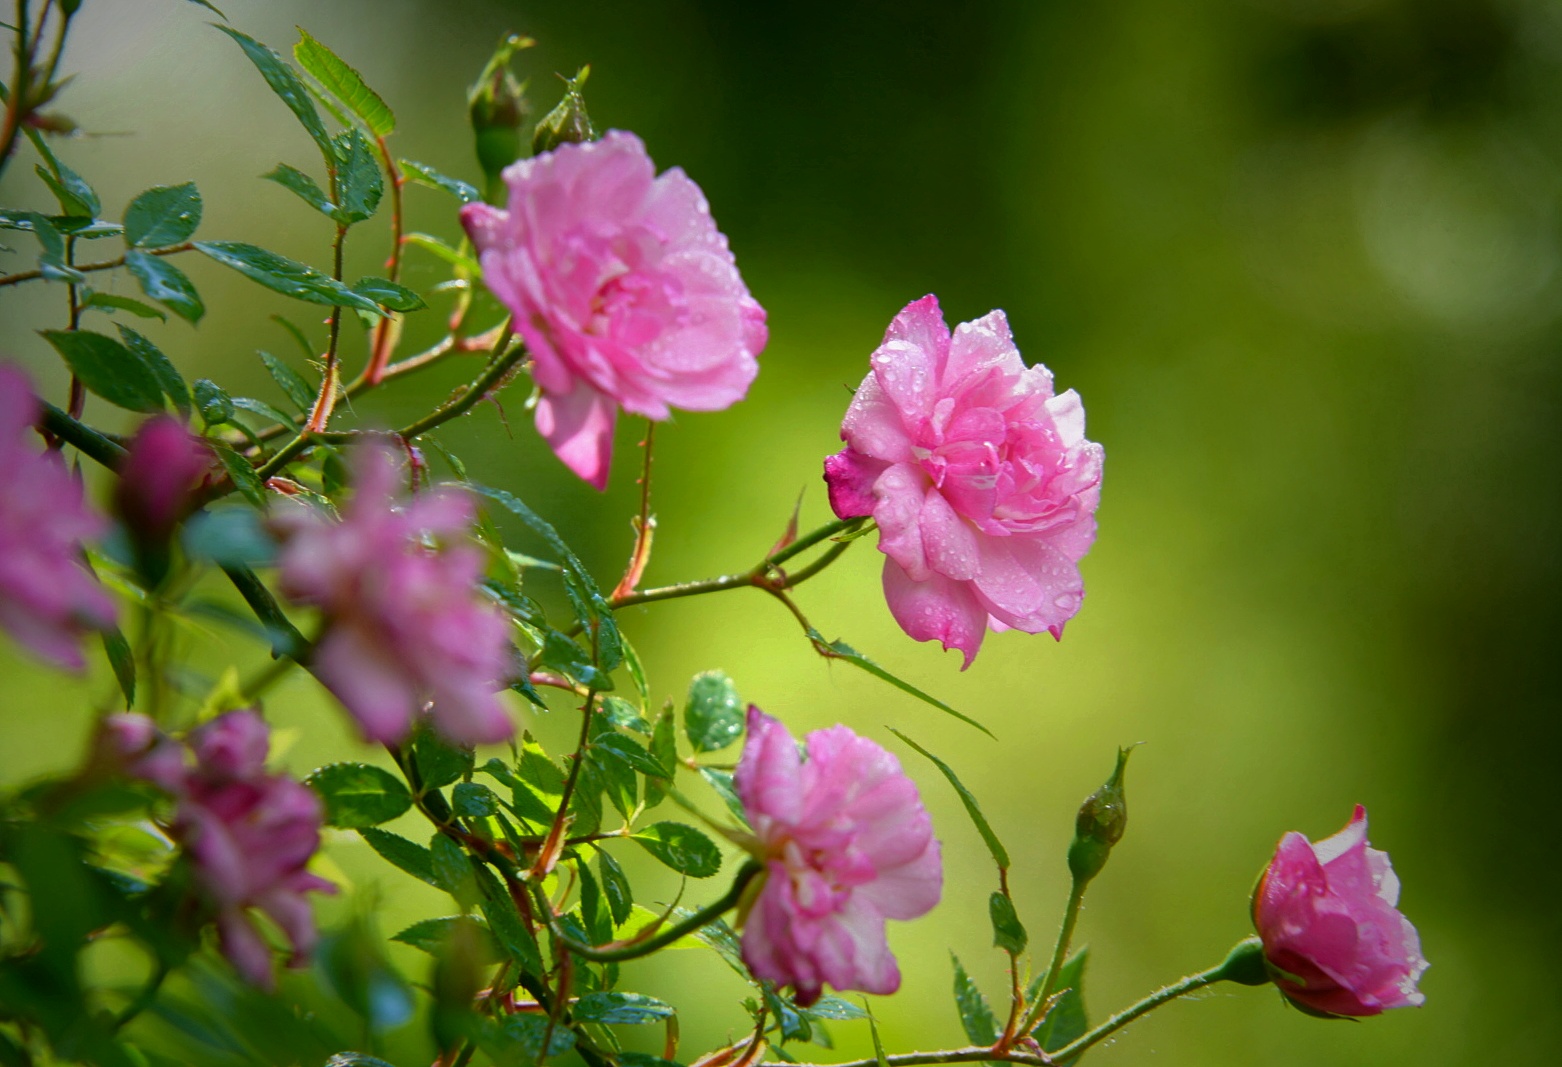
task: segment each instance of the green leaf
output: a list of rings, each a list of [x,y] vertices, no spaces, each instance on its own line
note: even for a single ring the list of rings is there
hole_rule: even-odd
[[[196,186],[192,181],[180,185],[154,187],[139,194],[127,207],[124,218],[124,236],[129,245],[140,248],[159,248],[178,244],[190,238],[197,229],[202,217],[202,201]]]
[[[481,898],[480,907],[489,927],[501,946],[525,974],[540,974],[542,967],[541,953],[535,937],[516,912],[514,903],[509,893],[494,874],[485,865],[478,865],[474,869]]]
[[[585,994],[572,1006],[571,1013],[576,1021],[598,1023],[608,1025],[628,1025],[654,1023],[673,1016],[676,1009],[663,1001],[642,994],[619,992],[598,992]]]
[[[393,935],[391,939],[436,956],[444,949],[454,931],[462,927],[471,929],[474,935],[473,940],[484,949],[482,963],[496,963],[505,954],[485,924],[471,916],[447,916],[420,921]]]
[[[95,219],[101,209],[100,202],[96,193],[81,177],[57,161],[51,159],[57,168],[58,173],[54,173],[40,165],[35,165],[35,171],[50,189],[60,204],[63,215]]]
[[[637,804],[639,775],[630,764],[597,746],[594,739],[592,746],[588,751],[589,766],[597,772],[605,794],[627,823],[634,815]],[[606,732],[604,736],[612,736],[611,725],[602,723]]]
[[[991,894],[989,902],[989,911],[994,933],[994,946],[1016,955],[1024,951],[1028,942],[1028,935],[1018,916],[1011,899],[1001,892],[996,891]]]
[[[433,857],[428,849],[398,835],[375,828],[360,828],[358,832],[377,853],[393,865],[436,888],[441,887],[435,876]]]
[[[447,176],[424,164],[402,158],[398,164],[407,179],[418,184],[442,190],[457,198],[463,204],[480,202],[482,198],[480,191],[474,186],[464,181]]]
[[[958,958],[951,954],[954,967],[954,997],[963,1028],[973,1045],[993,1045],[999,1036],[998,1024],[986,998],[966,972]]]
[[[1062,1048],[1085,1034],[1090,1029],[1083,999],[1084,972],[1088,959],[1088,949],[1081,949],[1060,968],[1055,988],[1064,991],[1054,1004],[1052,1009],[1032,1034],[1046,1052]],[[1060,1062],[1061,1066],[1078,1062],[1078,1056]],[[1030,994],[1033,998],[1039,990],[1033,988]]]
[[[515,1014],[507,1017],[501,1025],[505,1043],[514,1047],[521,1054],[523,1063],[535,1063],[567,1054],[575,1045],[575,1035],[573,1030],[561,1025],[552,1025],[546,1016],[529,1014]]]
[[[160,302],[176,314],[193,324],[198,323],[205,313],[204,305],[193,283],[183,271],[165,258],[132,248],[125,253],[125,265],[137,282],[145,295]]]
[[[328,160],[332,158],[331,140],[310,96],[306,87],[295,71],[272,49],[242,33],[227,26],[215,26],[236,41],[262,75],[273,91],[292,111]]]
[[[280,163],[271,171],[263,175],[261,179],[273,182],[292,192],[311,207],[322,214],[335,219],[337,215],[337,206],[309,175],[285,163]]]
[[[396,777],[380,767],[362,763],[341,762],[318,768],[304,782],[320,795],[325,805],[325,822],[329,825],[344,828],[371,827],[398,817],[411,807],[412,799],[404,784]]]
[[[1006,850],[981,811],[975,798],[946,763],[895,728],[890,727],[890,731],[915,750],[934,763],[955,789],[973,823],[986,844],[997,866],[1006,870],[1010,865],[1010,860]]]
[[[633,908],[633,896],[631,887],[626,875],[619,863],[605,850],[599,850],[599,869],[605,897],[615,926],[621,926],[628,920]]]
[[[73,373],[88,390],[117,406],[137,412],[155,412],[163,409],[163,393],[157,377],[141,358],[120,342],[103,335],[86,331],[49,330],[40,332],[69,365]]]
[[[744,710],[734,684],[724,672],[717,670],[696,675],[691,682],[684,710],[684,726],[687,737],[696,754],[724,749],[742,735],[744,725]]]
[[[464,906],[471,901],[473,884],[473,868],[463,848],[444,834],[436,832],[431,839],[430,850],[432,869],[437,885],[458,898]]]
[[[271,422],[278,422],[291,428],[296,426],[296,417],[260,400],[247,397],[233,397],[232,402],[236,409],[259,415],[264,419]]]
[[[366,84],[359,73],[329,49],[301,28],[300,39],[294,46],[293,53],[298,64],[351,112],[360,119],[376,137],[384,137],[395,131],[396,121],[393,113],[380,96]]]
[[[468,818],[479,818],[492,816],[499,811],[499,801],[494,792],[485,785],[472,782],[459,782],[454,787],[452,794],[452,807],[456,815]]]
[[[207,508],[197,512],[182,528],[181,541],[186,555],[194,560],[216,563],[223,566],[240,565],[269,565],[275,562],[276,546],[263,523],[263,517],[250,507],[241,506]]]
[[[695,878],[712,877],[721,868],[721,856],[718,848],[705,834],[691,826],[673,822],[661,822],[645,828],[631,835],[634,840],[664,864],[679,872]]]
[[[134,706],[136,687],[136,667],[135,658],[127,640],[122,632],[116,625],[100,632],[105,652],[125,700],[125,706],[127,710]]]
[[[592,741],[592,750],[608,754],[636,771],[651,777],[670,779],[673,773],[652,756],[640,743],[625,735],[614,733],[605,733]]]
[[[590,944],[601,945],[613,939],[613,924],[597,881],[583,857],[576,864],[579,883],[579,906],[580,916]]]
[[[177,369],[165,354],[145,336],[121,324],[115,324],[124,344],[148,366],[157,380],[164,394],[184,416],[188,417],[191,407],[191,395],[188,387]]]
[[[414,291],[393,281],[372,276],[363,278],[353,285],[353,290],[390,310],[400,312],[409,312],[418,310],[427,306],[423,298]]]
[[[302,376],[277,357],[265,351],[259,351],[259,356],[273,380],[292,403],[301,411],[308,411],[315,401],[315,391]]]
[[[422,233],[408,233],[403,236],[404,243],[422,248],[453,267],[461,274],[468,277],[474,277],[481,274],[481,267],[477,260],[458,251],[438,238]]]
[[[669,706],[658,718],[654,726],[649,751],[659,763],[676,771],[678,762],[675,718]],[[645,782],[647,807],[655,807],[667,795],[667,786],[657,779],[649,779]]]
[[[730,812],[736,816],[743,824],[747,825],[747,813],[735,790],[733,774],[727,771],[701,765],[700,774],[721,798]]]
[[[209,379],[201,378],[194,383],[192,391],[195,406],[208,426],[227,424],[232,421],[234,414],[231,398],[224,390]]]
[[[267,503],[267,490],[249,461],[225,444],[213,440],[210,443],[237,490],[253,505],[258,508],[264,508]]]
[[[468,775],[473,767],[474,758],[472,750],[452,745],[441,738],[425,724],[418,731],[413,742],[413,756],[424,790],[441,788]]]
[[[803,1011],[807,1015],[817,1019],[841,1021],[851,1021],[865,1019],[868,1015],[862,1008],[840,997],[832,995],[825,995]]]
[[[841,640],[826,643],[818,631],[810,628],[806,633],[816,648],[829,657],[844,660],[940,710],[977,728],[990,737],[994,736],[985,726],[894,675]]]
[[[601,699],[599,706],[604,719],[615,727],[630,730],[649,737],[652,727],[640,714],[633,704],[623,698],[615,696],[608,696]]]
[[[338,135],[332,142],[336,161],[336,195],[338,209],[334,216],[341,224],[350,225],[373,217],[383,194],[384,185],[379,163],[369,143],[361,131],[354,127]]]
[[[624,657],[624,665],[639,696],[642,708],[649,709],[650,703],[650,695],[648,681],[641,661],[630,642],[621,636],[621,644]]]
[[[868,1018],[873,1046],[878,1067],[890,1067],[877,1026],[876,1020],[864,999],[864,1008]]]
[[[140,318],[155,319],[166,322],[168,318],[164,312],[138,300],[113,294],[92,291],[81,303],[82,309],[96,309],[108,311],[119,310],[127,311]]]
[[[274,314],[269,317],[287,332],[297,345],[306,360],[314,360],[317,356],[317,350],[312,346],[302,330],[286,318],[280,315]]]
[[[306,265],[253,245],[240,242],[213,241],[194,243],[195,248],[214,260],[273,290],[296,299],[327,306],[345,306],[383,317],[383,313],[375,302],[353,291],[342,283]]]

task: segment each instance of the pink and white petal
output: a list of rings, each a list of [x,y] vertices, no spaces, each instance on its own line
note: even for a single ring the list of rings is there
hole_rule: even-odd
[[[617,407],[612,400],[598,392],[582,381],[577,381],[571,392],[563,394],[544,394],[538,403],[535,417],[537,429],[564,464],[599,491],[606,488],[612,454],[612,439]]]
[[[802,784],[802,765],[793,739],[783,724],[751,705],[747,715],[747,735],[743,751],[734,774],[734,787],[752,821],[761,816],[789,825],[797,822],[803,810],[805,799]]]
[[[908,305],[892,321],[880,346],[870,357],[874,377],[907,423],[921,422],[931,417],[937,396],[938,372],[949,343],[949,333],[935,297],[930,295]]]
[[[887,467],[874,483],[873,492],[877,501],[872,513],[880,532],[878,548],[902,566],[913,580],[922,581],[932,574],[925,554],[920,527],[920,516],[930,485],[928,478],[918,467],[909,463],[898,463]]]
[[[867,456],[889,463],[904,463],[913,460],[912,440],[901,412],[880,385],[875,375],[871,372],[861,383],[848,407],[841,429],[841,435],[851,448]]]
[[[923,550],[932,570],[947,578],[962,582],[976,578],[980,570],[981,550],[978,533],[953,508],[936,488],[930,488],[926,493],[918,520]]]
[[[509,218],[507,212],[480,202],[463,205],[459,213],[460,222],[473,243],[480,256],[503,241],[508,225]]]
[[[1012,337],[1005,313],[1001,310],[995,310],[978,319],[957,325],[949,341],[947,356],[940,369],[939,384],[941,393],[947,395],[957,390],[961,383],[998,368],[1016,377],[1024,372],[1025,366]]]
[[[871,516],[877,502],[872,492],[873,484],[886,468],[884,462],[864,456],[849,447],[829,457],[824,460],[824,478],[827,483],[830,504],[837,517],[843,519]]]
[[[988,613],[978,601],[967,583],[956,582],[934,573],[922,582],[914,581],[894,559],[886,559],[883,574],[883,587],[887,603],[897,622],[909,636],[919,641],[938,640],[945,649],[958,648],[964,654],[963,670],[972,664],[985,635]]]
[[[876,880],[857,889],[856,893],[872,903],[876,910],[887,918],[901,920],[915,919],[929,912],[941,899],[943,880],[940,843],[935,839],[930,839],[925,849],[915,859],[900,865],[881,869]]]
[[[314,664],[315,673],[358,722],[368,740],[383,743],[396,743],[405,738],[421,699],[400,664],[392,656],[381,652],[365,633],[353,626],[336,626],[329,630],[318,646]]]

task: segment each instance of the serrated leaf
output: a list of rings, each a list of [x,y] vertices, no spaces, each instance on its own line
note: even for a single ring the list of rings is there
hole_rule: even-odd
[[[261,350],[258,354],[271,377],[286,396],[301,411],[308,411],[315,401],[315,391],[301,375],[277,357]]]
[[[153,187],[136,196],[127,208],[124,217],[124,236],[129,245],[140,248],[159,248],[181,243],[195,234],[202,217],[202,201],[194,182],[179,185]]]
[[[606,1025],[632,1025],[658,1022],[675,1014],[675,1010],[671,1005],[652,997],[641,994],[622,992],[597,992],[583,995],[570,1010],[575,1021],[600,1023]]]
[[[697,674],[691,682],[684,709],[685,733],[694,751],[700,753],[720,750],[731,744],[742,734],[744,726],[744,711],[735,686],[726,673],[718,670]]]
[[[678,762],[675,718],[670,707],[658,717],[654,725],[649,751],[659,763],[676,771]],[[647,807],[653,807],[660,803],[667,793],[667,786],[658,779],[648,779],[645,784]]]
[[[225,424],[231,421],[234,414],[231,398],[224,390],[209,379],[196,379],[192,389],[192,395],[195,407],[208,426]]]
[[[192,404],[190,391],[176,367],[162,351],[145,336],[121,324],[115,324],[123,343],[149,367],[163,392],[184,417],[188,417]]]
[[[441,788],[467,776],[473,768],[474,758],[472,750],[454,745],[442,739],[426,725],[422,725],[414,738],[412,748],[423,790]]]
[[[267,492],[263,483],[249,462],[227,445],[211,440],[210,444],[236,488],[250,503],[259,508],[264,508],[267,503]]]
[[[355,292],[342,283],[306,265],[256,246],[241,242],[214,241],[193,243],[195,248],[214,260],[275,291],[297,299],[321,305],[349,307],[379,316],[385,315],[375,302]]]
[[[215,26],[236,42],[260,72],[271,89],[295,115],[326,158],[331,159],[332,151],[330,138],[305,85],[294,70],[274,51],[265,45],[236,30],[226,26]]]
[[[116,625],[101,631],[101,640],[107,657],[125,700],[126,710],[133,708],[136,690],[136,667],[135,658],[129,644],[122,631]]]
[[[840,997],[832,995],[824,995],[807,1008],[802,1009],[805,1014],[817,1019],[840,1021],[851,1021],[865,1019],[868,1015],[862,1008]]]
[[[445,949],[453,932],[459,927],[469,927],[476,936],[472,939],[483,948],[482,963],[493,963],[504,957],[504,952],[486,924],[471,916],[447,916],[424,920],[413,924],[392,936],[391,940],[399,942],[436,956]]]
[[[337,210],[337,206],[311,176],[285,163],[280,163],[271,171],[263,175],[261,179],[273,182],[292,192],[312,208],[322,214],[335,219]]]
[[[963,1028],[972,1044],[986,1046],[994,1045],[999,1035],[998,1024],[987,999],[967,973],[957,957],[951,954],[954,968],[954,998]]]
[[[615,859],[605,850],[599,850],[599,867],[604,894],[615,926],[622,926],[628,919],[633,907],[633,894],[625,872]]]
[[[139,412],[154,412],[163,410],[163,392],[157,377],[141,358],[120,342],[101,334],[78,330],[74,331],[48,330],[40,333],[59,353],[85,388],[116,406]]]
[[[946,763],[895,728],[890,727],[891,732],[929,760],[937,767],[955,789],[973,823],[986,844],[997,866],[1006,870],[1010,865],[1010,860],[1006,850],[992,829],[975,798]]]
[[[443,833],[434,833],[429,848],[436,885],[450,893],[467,906],[473,896],[473,868],[464,850]]]
[[[439,889],[441,884],[436,880],[432,855],[428,849],[396,834],[374,828],[363,828],[358,831],[365,841],[383,858],[398,868]]]
[[[404,784],[396,777],[380,767],[361,763],[342,762],[318,768],[304,782],[318,793],[326,806],[325,821],[328,825],[345,828],[371,827],[398,817],[411,807],[412,799]]]
[[[384,185],[379,163],[369,143],[360,130],[353,126],[332,140],[336,161],[336,191],[337,211],[334,217],[342,224],[349,225],[365,220],[373,216],[383,195]]]
[[[711,877],[721,869],[721,856],[718,847],[705,834],[691,826],[674,822],[661,822],[637,831],[631,838],[664,864],[679,872],[695,878]]]
[[[607,754],[642,774],[653,777],[671,779],[672,772],[651,755],[640,743],[625,735],[614,733],[606,733],[592,740],[593,750]]]
[[[53,173],[41,165],[35,165],[35,171],[59,201],[63,215],[95,219],[101,208],[97,194],[80,176],[55,160],[59,173]]]
[[[700,766],[700,774],[721,798],[729,811],[741,821],[744,825],[748,825],[747,813],[735,790],[733,773],[710,767]]]
[[[1085,1034],[1090,1029],[1083,999],[1085,970],[1088,959],[1088,949],[1081,949],[1060,968],[1055,988],[1063,991],[1051,1010],[1032,1033],[1045,1052],[1062,1048]],[[1060,1062],[1060,1067],[1078,1062],[1077,1056]],[[1039,990],[1033,986],[1029,996],[1035,997]]]
[[[407,287],[386,279],[371,276],[361,279],[352,286],[355,291],[390,310],[400,312],[409,312],[418,310],[427,306],[422,297]]]
[[[826,650],[831,658],[841,659],[894,686],[904,692],[980,730],[990,737],[995,736],[982,724],[896,676],[842,641],[826,642],[818,631],[810,628],[806,633],[817,649]]]
[[[146,296],[161,303],[182,318],[192,323],[198,323],[205,313],[204,305],[193,283],[184,272],[165,258],[152,255],[138,249],[129,249],[125,256],[125,264]]]
[[[652,727],[640,714],[633,704],[623,698],[615,696],[608,696],[601,699],[599,707],[605,720],[616,727],[633,731],[649,737]]]
[[[121,310],[127,311],[140,318],[155,319],[166,322],[168,318],[164,312],[140,301],[127,297],[101,292],[91,292],[80,304],[82,310],[95,309],[107,311]]]
[[[589,765],[598,772],[604,792],[617,812],[627,821],[631,820],[637,805],[639,775],[629,764],[604,752],[594,744],[588,751]]]
[[[395,131],[396,121],[391,110],[381,97],[365,83],[358,71],[301,28],[300,39],[293,48],[294,57],[298,64],[351,112],[361,120],[376,137],[384,137]]]
[[[516,912],[514,903],[509,893],[494,874],[486,866],[478,865],[474,870],[480,895],[479,905],[490,929],[503,949],[525,974],[539,974],[542,967],[541,953],[535,937]]]
[[[575,1047],[575,1032],[565,1026],[552,1024],[546,1016],[527,1014],[515,1014],[507,1017],[501,1025],[504,1042],[517,1050],[521,1054],[523,1063],[536,1063],[566,1054]]]
[[[237,410],[246,411],[260,416],[264,419],[271,422],[278,422],[290,427],[296,427],[296,417],[260,400],[247,397],[233,397],[232,401],[233,405]]]
[[[582,857],[576,865],[579,882],[579,907],[581,919],[588,936],[588,943],[600,946],[613,939],[613,924],[599,885],[589,866]]]
[[[425,186],[442,190],[457,198],[463,204],[480,202],[482,198],[479,190],[469,183],[448,176],[425,164],[403,158],[398,164],[408,180]]]
[[[1028,935],[1016,912],[1012,900],[1001,892],[996,891],[991,894],[989,902],[989,913],[994,932],[994,946],[1016,955],[1024,951],[1028,942]]]
[[[404,243],[422,248],[441,260],[454,267],[464,276],[473,277],[481,275],[481,267],[477,260],[460,252],[444,242],[430,235],[421,233],[408,233],[403,236]]]
[[[452,791],[452,808],[458,816],[469,818],[479,818],[492,816],[499,811],[498,797],[487,786],[472,782],[457,782]]]

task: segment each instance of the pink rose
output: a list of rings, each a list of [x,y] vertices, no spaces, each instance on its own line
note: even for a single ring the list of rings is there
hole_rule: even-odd
[[[1391,1008],[1422,1005],[1424,998],[1416,983],[1428,965],[1422,956],[1416,929],[1396,908],[1400,887],[1386,853],[1368,847],[1366,811],[1358,804],[1349,825],[1333,836],[1313,844],[1298,831],[1285,834],[1253,897],[1253,917],[1274,982],[1289,999],[1305,1009],[1336,1016],[1371,1016]]]
[[[841,725],[809,734],[805,761],[784,725],[750,706],[747,738],[734,783],[752,828],[768,873],[746,919],[741,945],[745,962],[756,977],[796,988],[798,1004],[816,1001],[825,982],[838,989],[887,994],[899,989],[900,973],[886,941],[885,919],[909,920],[925,914],[940,900],[942,881],[940,849],[916,788],[892,754]]]
[[[487,286],[514,314],[514,328],[526,341],[533,360],[532,375],[543,393],[536,410],[536,427],[566,465],[598,489],[606,487],[617,408],[660,421],[670,417],[670,407],[701,411],[721,410],[742,399],[757,372],[756,356],[766,343],[765,311],[748,295],[724,236],[716,228],[701,190],[677,167],[657,176],[641,141],[631,133],[610,130],[599,142],[567,144],[505,170],[510,200],[505,211],[477,203],[462,208],[461,219],[478,252]]]
[[[247,910],[253,908],[264,912],[287,937],[293,948],[292,964],[304,963],[315,944],[316,932],[307,892],[335,893],[335,885],[308,872],[307,864],[320,845],[321,805],[314,792],[290,777],[266,773],[264,766],[269,748],[269,729],[255,711],[243,710],[224,713],[192,732],[186,742],[196,761],[192,768],[185,760],[185,748],[163,736],[146,716],[127,714],[108,717],[100,729],[100,749],[121,756],[123,772],[152,781],[176,798],[170,834],[186,848],[198,883],[215,908],[221,950],[247,980],[268,990],[274,986],[271,950]]]
[[[211,469],[214,458],[207,444],[172,417],[158,414],[144,422],[131,440],[127,456],[119,468],[120,479],[115,492],[116,507],[127,527],[138,540],[151,545],[165,544],[178,523],[186,517],[195,501],[195,493],[204,475]]]
[[[1024,366],[1001,310],[957,327],[951,336],[934,295],[908,305],[894,319],[845,415],[841,433],[848,447],[824,462],[831,504],[839,518],[871,515],[879,526],[885,596],[894,618],[911,637],[963,650],[965,668],[972,663],[988,628],[1060,633],[1082,604],[1083,586],[1077,564],[1094,540],[1104,450],[1084,437],[1084,410],[1072,389],[1054,396],[1051,373],[1043,366]]]
[[[370,740],[391,743],[402,741],[427,704],[436,729],[463,746],[507,740],[515,729],[497,693],[512,670],[510,623],[478,589],[484,563],[482,552],[467,537],[474,516],[470,496],[455,487],[440,487],[403,502],[397,493],[400,476],[396,459],[386,445],[361,445],[353,455],[354,491],[337,522],[313,506],[299,502],[273,520],[285,541],[279,560],[282,591],[295,602],[320,607],[328,622],[311,660],[312,671],[339,698]]]
[[[24,374],[14,368],[0,364],[0,626],[27,648],[63,667],[80,671],[85,666],[79,643],[86,631],[113,627],[116,609],[82,559],[82,541],[102,534],[108,523],[86,504],[81,483],[67,468],[59,452],[36,450],[31,429],[39,415],[39,405]]]

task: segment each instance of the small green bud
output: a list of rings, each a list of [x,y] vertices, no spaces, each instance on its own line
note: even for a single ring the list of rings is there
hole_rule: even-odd
[[[573,78],[566,79],[566,91],[558,104],[536,124],[532,139],[532,152],[537,155],[566,143],[577,143],[595,140],[598,136],[587,112],[581,90],[591,71],[588,64],[582,67]]]
[[[521,156],[523,144],[520,131],[530,110],[525,96],[526,82],[517,82],[508,67],[515,52],[533,46],[534,40],[511,34],[502,40],[468,93],[469,116],[475,137],[478,160],[492,187],[496,185],[501,171]]]
[[[1126,828],[1127,810],[1123,779],[1131,748],[1119,749],[1116,767],[1110,779],[1083,802],[1076,820],[1076,833],[1068,852],[1069,869],[1076,882],[1083,883],[1093,879],[1105,866],[1112,848],[1121,838]]]
[[[1261,940],[1252,936],[1234,946],[1217,972],[1216,980],[1232,981],[1243,985],[1258,986],[1267,984],[1273,980],[1267,965]]]

